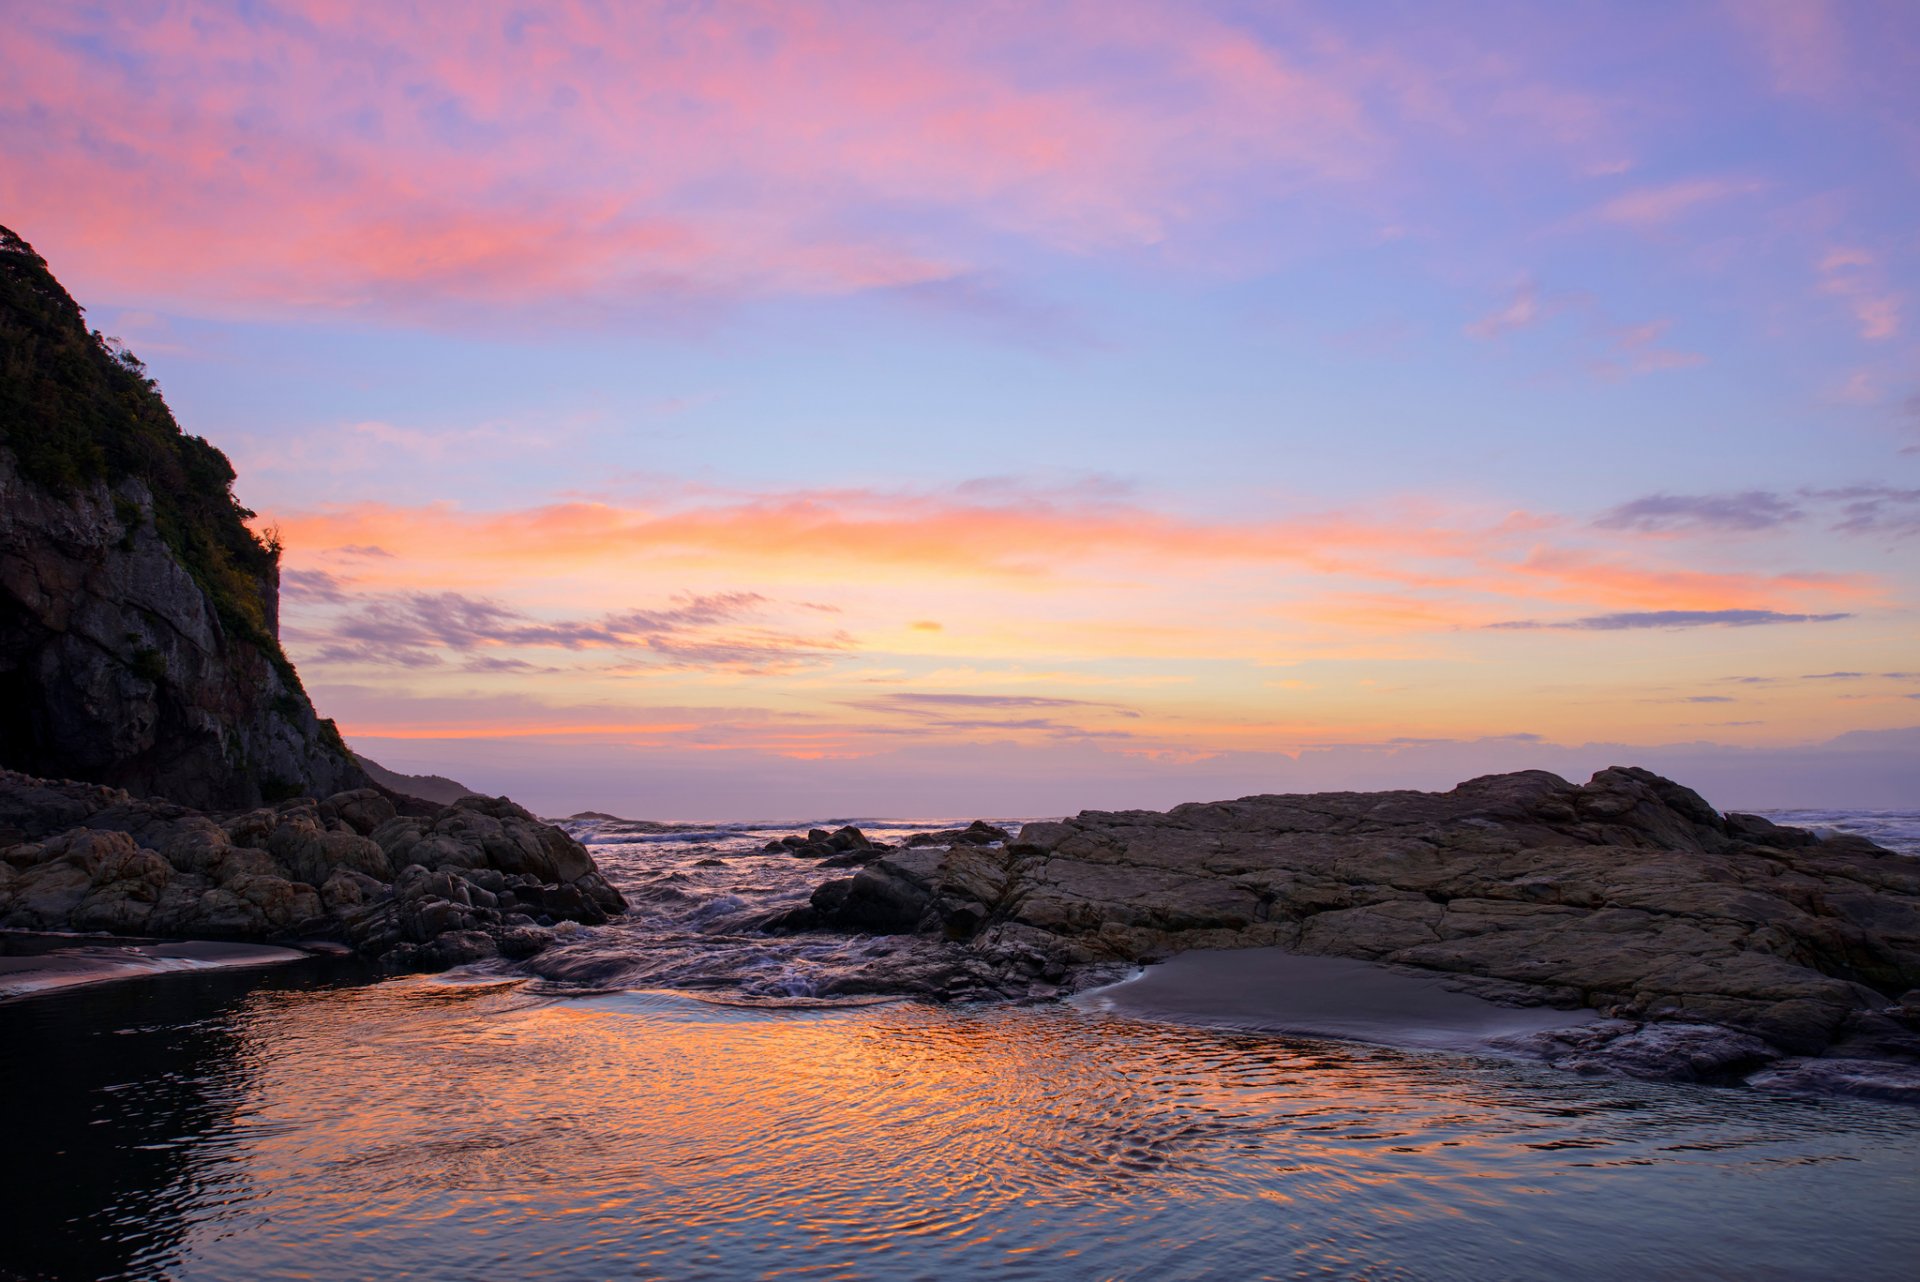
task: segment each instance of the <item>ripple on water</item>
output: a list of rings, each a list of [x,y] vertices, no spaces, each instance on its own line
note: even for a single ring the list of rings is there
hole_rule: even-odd
[[[163,1028],[121,1037],[122,1075],[64,1095],[51,1080],[6,1081],[52,1106],[97,1109],[112,1145],[159,1135],[174,1143],[151,1178],[42,1220],[119,1257],[98,1275],[195,1279],[321,1276],[604,1278],[867,1277],[1355,1277],[1902,1276],[1920,1239],[1910,1215],[1920,1151],[1911,1110],[1573,1077],[1522,1064],[1150,1024],[1063,1008],[873,1006],[749,1009],[660,992],[568,999],[537,985],[401,981],[312,991],[257,991],[229,1007],[217,1031],[183,1056]],[[62,1163],[30,1136],[15,1160],[56,1175]],[[138,1071],[154,1054],[174,1056],[167,1074]]]
[[[0,1045],[46,1048],[32,1056],[0,1056],[0,1093],[33,1103],[10,1135],[0,1200],[40,1230],[10,1239],[0,1267],[77,1276],[222,1280],[306,1276],[601,1278],[1339,1278],[1906,1277],[1920,1244],[1920,1114],[1890,1106],[1573,1077],[1528,1064],[1159,1024],[1076,1008],[932,1007],[852,992],[912,970],[927,941],[757,935],[752,921],[804,899],[822,875],[809,861],[757,853],[768,831],[704,828],[599,845],[595,855],[637,904],[629,921],[568,940],[541,959],[541,977],[485,968],[358,986],[319,986],[282,971],[161,981],[140,1000],[104,988],[0,1008]]]

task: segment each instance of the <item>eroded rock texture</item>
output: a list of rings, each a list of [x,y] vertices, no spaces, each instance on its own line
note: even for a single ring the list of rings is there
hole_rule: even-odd
[[[397,968],[434,968],[500,955],[519,957],[539,952],[569,923],[600,924],[627,907],[578,842],[504,798],[466,797],[450,806],[400,814],[389,795],[374,789],[350,790],[319,801],[303,798],[249,810],[212,814],[98,785],[38,779],[0,770],[0,928],[91,931],[149,936],[267,940],[333,939]]]
[[[808,911],[786,924],[862,931],[942,933],[1002,962],[1035,970],[1110,960],[1152,960],[1184,949],[1268,946],[1452,972],[1474,991],[1511,1002],[1594,1007],[1618,1021],[1605,1036],[1540,1052],[1593,1060],[1603,1042],[1634,1035],[1615,1055],[1695,1064],[1702,1079],[1750,1067],[1789,1054],[1920,1061],[1920,862],[1855,837],[1821,837],[1751,816],[1719,814],[1691,790],[1639,768],[1612,768],[1580,787],[1542,771],[1476,778],[1449,792],[1262,796],[1148,812],[1084,812],[1067,822],[1028,824],[1011,843],[891,851],[850,877],[821,885]],[[1758,1041],[1706,1052],[1683,1036],[1643,1036],[1646,1022],[1731,1029]]]

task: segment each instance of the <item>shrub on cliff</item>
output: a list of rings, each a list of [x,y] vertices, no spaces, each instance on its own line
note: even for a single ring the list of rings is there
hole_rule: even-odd
[[[86,325],[84,313],[26,241],[0,225],[0,445],[12,451],[21,475],[57,494],[70,494],[95,482],[138,478],[152,491],[156,529],[213,602],[227,631],[256,645],[291,677],[271,628],[269,600],[277,575],[279,547],[256,536],[245,522],[254,515],[233,497],[234,469],[221,451],[203,439],[182,432],[144,365],[131,352]]]

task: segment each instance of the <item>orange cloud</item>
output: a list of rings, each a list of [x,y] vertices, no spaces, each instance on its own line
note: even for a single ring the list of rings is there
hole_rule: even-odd
[[[413,509],[373,504],[275,517],[297,564],[328,563],[331,550],[377,546],[393,556],[349,559],[360,588],[483,588],[504,582],[579,579],[603,585],[634,573],[724,575],[733,580],[915,585],[934,579],[949,597],[965,584],[1026,586],[1053,594],[1070,582],[1082,606],[1061,605],[1063,619],[1084,608],[1110,611],[1110,594],[1149,581],[1178,596],[1181,584],[1275,570],[1287,574],[1265,593],[1273,601],[1390,584],[1409,611],[1414,598],[1447,602],[1463,621],[1478,617],[1473,601],[1518,599],[1645,609],[1809,607],[1873,599],[1878,581],[1859,575],[1706,570],[1646,560],[1674,553],[1670,543],[1595,530],[1564,528],[1524,514],[1447,510],[1412,500],[1393,504],[1390,515],[1319,513],[1265,521],[1209,522],[1121,503],[1034,499],[997,505],[940,495],[834,491],[712,497],[680,507],[573,502],[499,513],[469,513],[444,504]]]

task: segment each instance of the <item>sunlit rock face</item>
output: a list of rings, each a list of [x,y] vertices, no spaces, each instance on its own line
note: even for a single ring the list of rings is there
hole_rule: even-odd
[[[0,345],[8,360],[0,386],[0,764],[42,776],[83,779],[198,806],[247,806],[302,793],[324,796],[368,782],[330,722],[319,720],[278,642],[278,549],[254,536],[230,490],[234,471],[216,448],[181,432],[139,361],[88,332],[83,314],[25,242],[0,227]]]
[[[598,925],[627,907],[576,840],[503,798],[468,797],[447,808],[400,799],[370,788],[233,813],[210,814],[100,786],[40,780],[0,770],[0,927],[223,939],[337,939],[396,968],[435,968],[502,956],[530,957],[577,924]]]
[[[1648,1020],[1730,1027],[1763,1040],[1766,1049],[1745,1057],[1839,1053],[1920,1063],[1920,864],[1858,837],[1821,837],[1751,816],[1718,814],[1691,790],[1640,769],[1610,768],[1582,787],[1541,771],[1487,777],[1439,794],[1405,792],[1264,796],[1150,812],[1086,812],[1060,823],[1028,824],[1012,843],[891,852],[850,877],[826,884],[788,926],[945,934],[1006,965],[1041,971],[1096,961],[1150,960],[1192,948],[1273,947],[1446,971],[1481,992],[1511,1001],[1593,1007],[1619,1020],[1622,1036]],[[1606,1052],[1591,1041],[1540,1053],[1599,1062]],[[1643,1039],[1620,1050],[1650,1054]]]

